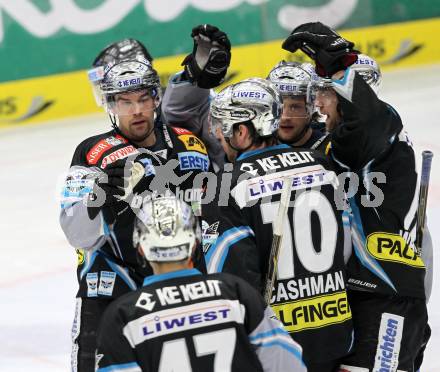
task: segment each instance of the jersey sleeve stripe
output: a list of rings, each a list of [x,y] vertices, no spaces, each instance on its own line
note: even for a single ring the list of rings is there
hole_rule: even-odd
[[[255,340],[260,338],[264,338],[269,336],[273,336],[278,334],[281,335],[286,335],[289,337],[290,337],[286,331],[280,328],[277,328],[264,332],[259,333],[255,335],[249,337],[251,341],[252,340]]]
[[[128,363],[112,365],[102,368],[98,368],[97,372],[142,372],[142,370],[138,364],[134,362],[130,363]]]
[[[390,286],[393,290],[397,292],[397,291],[391,280],[385,272],[376,261],[374,258],[369,257],[365,250],[366,238],[362,226],[359,210],[353,198],[348,199],[353,213],[352,230],[353,248],[354,246],[355,253],[362,265],[364,266]]]
[[[205,258],[207,262],[207,269],[208,273],[212,273],[221,272],[228,253],[231,246],[237,242],[245,238],[250,236],[254,236],[253,230],[248,226],[242,226],[238,227],[235,227],[225,231],[217,240],[214,245],[210,250]]]
[[[131,290],[135,290],[137,289],[137,285],[136,284],[130,277],[125,270],[125,269],[106,258],[105,259],[106,261],[113,271],[117,273],[117,274],[128,286]]]
[[[280,328],[276,328],[269,331],[260,333],[249,337],[251,343],[257,346],[265,346],[273,342],[278,342],[286,344],[290,347],[296,350],[299,355],[303,354],[301,348],[294,342],[289,334],[284,330]]]
[[[97,251],[92,252],[90,251],[85,251],[84,258],[85,262],[83,268],[80,273],[80,279],[82,279],[83,278],[85,274],[87,274],[93,265],[98,253],[97,252]]]

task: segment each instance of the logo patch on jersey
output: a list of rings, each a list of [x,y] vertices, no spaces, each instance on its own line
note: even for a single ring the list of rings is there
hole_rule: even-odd
[[[229,300],[221,299],[219,300],[206,301],[190,305],[175,307],[150,313],[139,318],[129,322],[123,329],[123,333],[127,338],[131,345],[135,346],[147,340],[177,332],[192,330],[209,326],[227,323],[236,323],[243,324],[245,313],[242,306],[238,300]]]
[[[156,173],[154,166],[152,163],[151,159],[145,158],[146,159],[141,159],[138,161],[144,165],[145,172],[144,176],[147,177],[151,175],[155,175]]]
[[[114,272],[102,271],[100,273],[100,277],[98,290],[98,294],[107,296],[111,296],[112,294],[116,278],[116,273]]]
[[[191,135],[194,134],[190,131],[186,129],[177,127],[171,127],[174,132],[178,135],[183,135],[187,134]]]
[[[231,194],[235,199],[239,207],[242,208],[250,201],[277,194],[281,194],[285,177],[289,177],[292,181],[292,191],[319,186],[326,184],[331,184],[336,185],[337,178],[334,172],[325,170],[320,164],[316,166],[304,167],[274,173],[270,173],[263,176],[253,178],[242,181],[233,188]]]
[[[395,314],[383,313],[382,315],[379,332],[374,366],[373,371],[388,372],[396,371],[398,366],[401,342],[404,323],[404,318]]]
[[[378,232],[368,235],[366,244],[368,252],[374,257],[380,260],[400,263],[417,268],[424,268],[425,266],[421,258],[417,255],[415,251],[405,240],[402,236],[395,234]]]
[[[216,222],[210,225],[204,220],[202,220],[202,240],[203,252],[206,254],[211,246],[215,243],[219,235],[218,233],[219,221]]]
[[[90,297],[97,297],[98,293],[98,275],[95,271],[95,273],[87,273],[86,277],[87,289],[87,296]]]
[[[148,311],[152,311],[156,303],[155,301],[151,301],[151,297],[153,297],[153,295],[148,293],[141,293],[141,294],[137,301],[135,306],[136,306]]]
[[[318,328],[332,324],[343,323],[351,318],[351,312],[345,291],[321,296],[308,299],[303,299],[290,303],[275,305],[271,306],[277,316],[284,326],[287,331],[291,333],[309,329]]]
[[[85,169],[76,167],[74,170],[69,173],[66,179],[65,184],[63,191],[63,198],[72,198],[76,200],[78,199],[82,199],[83,196],[91,192],[93,188],[94,182],[94,177],[87,178],[87,176],[91,174],[90,170]]]
[[[255,169],[253,163],[242,163],[240,166],[240,171],[247,172],[254,176],[257,174],[258,170],[259,169]]]
[[[348,283],[354,286],[370,288],[374,289],[378,287],[376,286],[378,285],[371,283],[361,280],[352,278],[348,278]]]
[[[204,154],[207,155],[207,150],[205,144],[197,137],[192,134],[186,134],[178,136],[178,140],[182,141],[186,149],[192,151],[196,151]]]
[[[77,265],[79,266],[83,264],[85,259],[84,254],[84,250],[80,249],[76,249],[77,257]]]
[[[129,145],[120,149],[119,149],[108,155],[104,158],[100,167],[104,169],[110,164],[115,162],[118,160],[123,159],[133,154],[135,154],[139,152],[138,150],[131,145]]]
[[[119,135],[111,136],[101,140],[90,149],[86,156],[89,165],[93,165],[97,164],[103,153],[112,147],[116,146],[123,143],[127,143],[126,139]]]
[[[207,171],[209,168],[209,159],[207,155],[204,155],[194,151],[189,151],[191,152],[186,152],[178,153],[178,156],[181,170],[198,170]]]

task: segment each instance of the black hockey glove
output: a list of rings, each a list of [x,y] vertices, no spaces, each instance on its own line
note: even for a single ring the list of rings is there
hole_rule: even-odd
[[[125,160],[119,160],[110,164],[99,174],[95,180],[93,191],[90,195],[87,205],[88,214],[90,219],[94,219],[102,209],[106,218],[113,222],[117,215],[127,208],[129,204],[125,201],[132,193],[133,189],[143,176],[145,172],[143,165],[137,162],[128,162]]]
[[[198,87],[209,89],[217,86],[223,81],[230,63],[231,57],[231,45],[227,35],[216,27],[208,24],[204,24],[193,28],[191,35],[194,41],[194,45],[192,53],[186,56],[182,63],[189,80],[196,83]]]
[[[315,61],[317,74],[322,77],[330,77],[339,70],[344,70],[349,66],[356,62],[358,52],[353,49],[354,43],[345,39],[333,30],[320,22],[312,22],[303,24],[294,29],[289,37],[282,43],[282,48],[293,53],[297,50],[300,49],[312,59]]]

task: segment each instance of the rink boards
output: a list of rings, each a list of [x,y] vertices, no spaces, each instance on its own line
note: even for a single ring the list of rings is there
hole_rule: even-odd
[[[85,69],[73,72],[15,81],[0,84],[0,127],[50,121],[61,118],[98,112],[101,110],[96,105]],[[440,44],[435,40],[440,31],[440,18],[424,20],[340,31],[343,36],[355,42],[358,49],[376,59],[384,70],[440,63]],[[265,77],[273,66],[280,60],[303,60],[303,53],[291,54],[281,49],[282,39],[273,41],[239,46],[232,48],[232,61],[224,85],[249,77],[256,76]],[[170,76],[181,69],[180,64],[185,55],[179,55],[155,59],[154,66],[160,72],[162,84],[165,86]]]

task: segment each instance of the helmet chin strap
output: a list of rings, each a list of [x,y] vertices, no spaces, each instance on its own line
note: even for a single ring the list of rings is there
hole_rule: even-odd
[[[255,142],[253,138],[251,144],[246,147],[243,149],[238,148],[232,145],[230,141],[230,138],[225,138],[225,140],[230,147],[237,152],[237,157],[238,157],[243,153],[245,152],[254,145]]]

